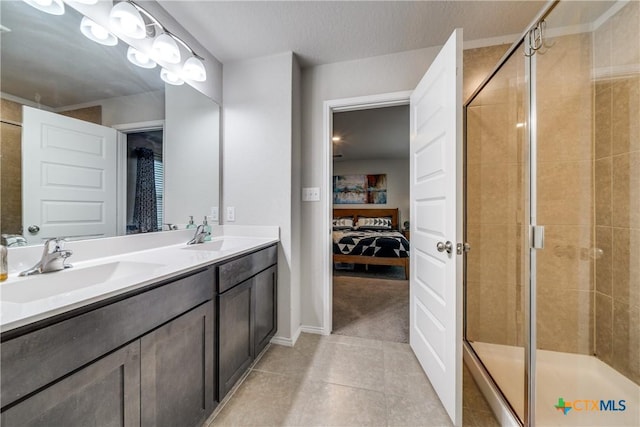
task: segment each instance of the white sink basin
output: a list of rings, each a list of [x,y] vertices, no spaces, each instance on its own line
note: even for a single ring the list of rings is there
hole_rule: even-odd
[[[31,276],[27,278],[14,282],[0,285],[0,300],[17,303],[25,303],[71,292],[112,281],[141,274],[146,274],[165,265],[152,263],[119,261],[82,268],[73,267],[67,270]]]
[[[220,252],[224,251],[233,250],[247,244],[247,239],[228,237],[226,237],[218,240],[214,240],[200,244],[189,245],[181,249],[196,251],[215,252]]]

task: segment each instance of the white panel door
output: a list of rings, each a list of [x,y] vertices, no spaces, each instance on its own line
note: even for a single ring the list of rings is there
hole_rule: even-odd
[[[23,195],[23,234],[30,244],[40,243],[45,239],[53,237],[65,237],[72,240],[116,235],[116,130],[95,124],[28,107],[23,107],[22,155]],[[40,230],[30,232],[28,228],[36,226]]]
[[[411,248],[410,271],[410,344],[454,424],[461,425],[462,403],[462,258],[456,255],[456,243],[462,235],[462,187],[461,183],[462,121],[462,29],[456,29],[410,97],[410,111],[411,140],[410,147]]]

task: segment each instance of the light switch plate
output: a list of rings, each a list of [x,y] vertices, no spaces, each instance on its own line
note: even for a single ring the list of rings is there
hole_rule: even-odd
[[[319,201],[320,199],[320,189],[317,187],[312,187],[308,188],[303,188],[302,191],[302,201]]]
[[[235,221],[235,207],[227,207],[226,214],[226,220],[231,222]]]
[[[211,207],[211,212],[210,216],[212,221],[218,221],[219,219],[219,211],[218,207]]]

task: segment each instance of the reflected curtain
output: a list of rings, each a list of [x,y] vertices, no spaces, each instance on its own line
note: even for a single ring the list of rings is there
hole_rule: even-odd
[[[140,232],[158,231],[156,191],[155,184],[154,158],[154,154],[152,150],[147,148],[136,148],[137,160],[136,188],[133,217],[133,222]]]

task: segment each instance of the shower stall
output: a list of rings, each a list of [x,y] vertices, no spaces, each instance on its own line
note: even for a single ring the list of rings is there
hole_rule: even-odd
[[[465,263],[465,361],[502,424],[523,425],[640,426],[640,1],[549,2],[519,42],[508,51],[497,68],[465,104],[465,236],[471,248]]]

